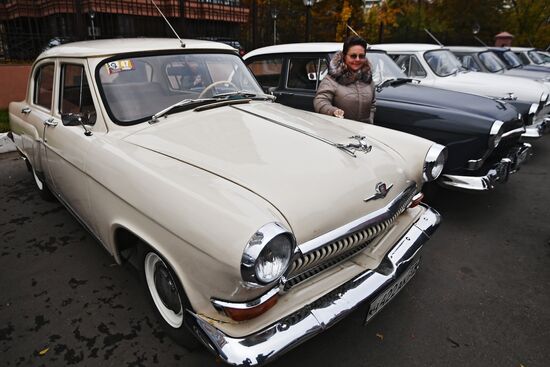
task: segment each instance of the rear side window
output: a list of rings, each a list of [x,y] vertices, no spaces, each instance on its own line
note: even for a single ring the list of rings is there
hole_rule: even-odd
[[[247,65],[255,76],[257,80],[263,88],[278,87],[279,85],[282,72],[283,61],[283,57],[277,57],[273,58],[269,58],[256,60]]]
[[[60,99],[60,114],[75,113],[88,113],[95,116],[95,110],[89,86],[83,65],[64,64],[62,67]]]
[[[52,101],[53,91],[54,69],[54,64],[47,64],[39,67],[34,77],[35,86],[33,102],[37,105],[44,107],[50,110]]]
[[[319,82],[327,74],[328,70],[326,59],[320,59],[317,57],[311,58],[299,57],[299,58],[290,58],[287,86],[289,88],[299,89],[316,90]]]

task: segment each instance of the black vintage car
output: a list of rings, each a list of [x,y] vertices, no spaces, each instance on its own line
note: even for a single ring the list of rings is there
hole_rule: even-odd
[[[515,172],[528,155],[531,145],[518,141],[525,130],[521,115],[511,104],[479,96],[422,86],[407,78],[385,52],[370,50],[366,55],[373,66],[373,76],[377,86],[377,109],[375,117],[375,124],[420,136],[444,145],[448,148],[448,159],[439,183],[445,186],[471,190],[488,190],[493,188],[495,183],[506,181],[509,174]],[[309,43],[271,46],[258,49],[247,54],[244,59],[264,89],[277,97],[277,102],[296,108],[313,111],[313,98],[319,83],[327,74],[331,56],[342,48],[340,43]]]

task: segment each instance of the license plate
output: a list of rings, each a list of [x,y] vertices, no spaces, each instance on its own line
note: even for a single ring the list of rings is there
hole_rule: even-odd
[[[415,259],[411,265],[404,273],[370,304],[369,310],[365,320],[365,325],[373,317],[396,296],[399,292],[410,280],[415,274],[419,266],[420,259]]]

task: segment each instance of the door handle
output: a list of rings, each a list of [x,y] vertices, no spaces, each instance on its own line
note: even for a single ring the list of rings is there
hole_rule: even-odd
[[[294,96],[294,93],[285,92],[281,92],[279,95],[281,96],[290,97]]]
[[[53,119],[54,118],[50,118],[46,120],[42,123],[47,126],[54,127],[58,125],[58,122]]]
[[[28,107],[23,108],[21,111],[21,113],[25,114],[29,114],[31,112],[31,108],[27,106]]]

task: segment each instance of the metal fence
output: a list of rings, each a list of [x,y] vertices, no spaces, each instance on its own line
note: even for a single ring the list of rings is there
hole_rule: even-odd
[[[172,32],[150,0],[0,0],[0,58],[5,61],[32,60],[44,49],[62,43],[81,40],[107,38],[136,37],[174,37]],[[242,27],[248,23],[249,9],[241,4],[240,0],[154,0],[182,38],[230,38],[239,39]]]

